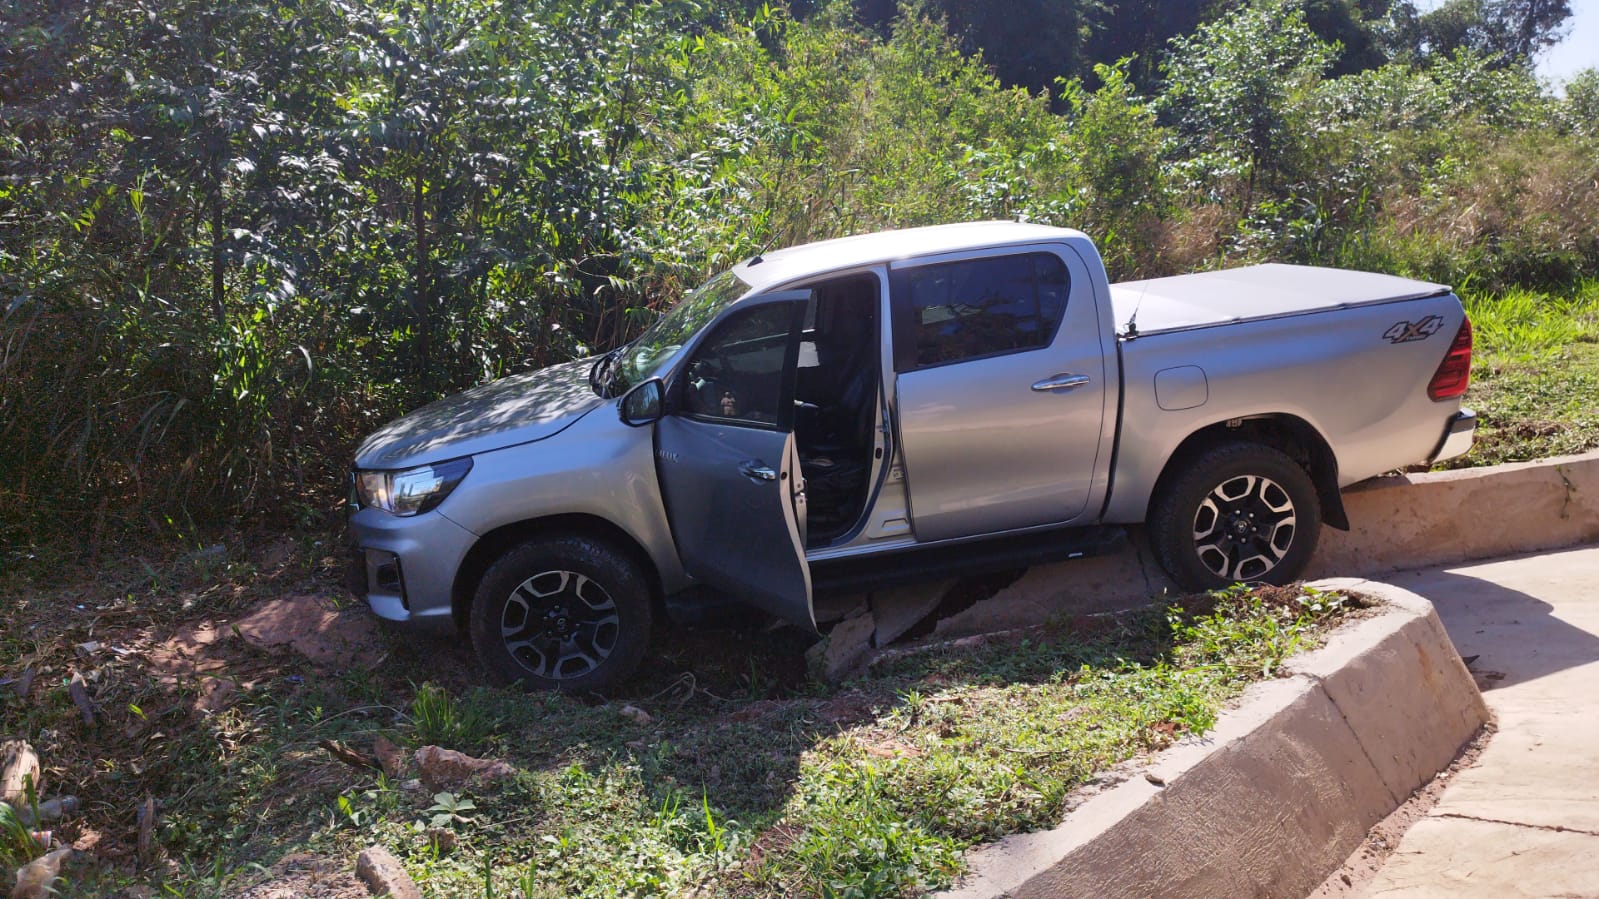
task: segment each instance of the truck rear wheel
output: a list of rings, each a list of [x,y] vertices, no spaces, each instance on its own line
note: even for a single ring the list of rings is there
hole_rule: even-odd
[[[491,679],[500,684],[518,683],[530,688],[574,692],[603,691],[621,682],[637,668],[647,646],[652,614],[648,583],[633,561],[604,542],[584,537],[558,537],[529,540],[510,549],[488,568],[478,585],[469,614],[469,632],[475,651]]]
[[[1151,506],[1147,525],[1153,550],[1164,569],[1186,590],[1211,590],[1239,582],[1289,583],[1303,572],[1317,543],[1321,523],[1320,505],[1314,483],[1302,467],[1279,450],[1256,443],[1236,442],[1217,445],[1200,453],[1162,487]]]

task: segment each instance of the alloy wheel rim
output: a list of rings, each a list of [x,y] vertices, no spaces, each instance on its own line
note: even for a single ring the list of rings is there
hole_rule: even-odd
[[[1296,530],[1296,511],[1291,497],[1283,487],[1269,478],[1256,475],[1240,475],[1221,482],[1209,492],[1196,511],[1193,524],[1193,542],[1200,562],[1207,570],[1229,581],[1253,581],[1261,579],[1275,569],[1292,547]]]
[[[614,650],[620,634],[620,618],[614,601],[601,584],[583,574],[566,570],[551,570],[532,575],[512,590],[501,615],[500,628],[505,648],[520,666],[539,677],[554,680],[568,680],[586,675],[600,666]]]

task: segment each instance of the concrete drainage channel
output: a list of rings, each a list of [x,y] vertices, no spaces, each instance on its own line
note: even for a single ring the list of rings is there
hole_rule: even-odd
[[[1285,677],[1255,685],[1205,738],[1187,740],[1157,756],[1144,772],[1084,801],[1053,830],[1010,837],[972,853],[970,876],[950,897],[1155,897],[1303,896],[1309,893],[1360,844],[1368,830],[1447,765],[1488,719],[1488,710],[1429,602],[1407,591],[1375,582],[1337,579],[1317,582],[1319,588],[1358,592],[1386,603],[1379,615],[1354,621],[1335,632],[1322,649],[1291,659]]]
[[[1290,660],[1286,677],[1254,686],[1205,738],[1187,740],[1156,756],[1143,773],[1082,799],[1053,830],[1010,837],[972,852],[968,877],[947,897],[1005,897],[1306,896],[1358,846],[1368,831],[1447,765],[1488,720],[1486,705],[1428,601],[1391,585],[1345,577],[1317,582],[1315,586],[1364,594],[1385,602],[1381,613],[1349,623],[1334,633],[1323,648]],[[1326,531],[1312,567],[1313,575],[1367,575],[1599,541],[1599,452],[1535,462],[1383,479],[1346,492],[1351,532]],[[1035,568],[990,596],[935,622],[932,642],[1037,626],[1051,614],[1106,611],[1138,605],[1171,588],[1136,535],[1127,550],[1115,556]],[[817,661],[835,677],[894,654],[931,648],[879,649],[910,628],[904,620],[933,614],[950,583],[931,590],[857,598],[840,626],[848,639],[822,643]]]

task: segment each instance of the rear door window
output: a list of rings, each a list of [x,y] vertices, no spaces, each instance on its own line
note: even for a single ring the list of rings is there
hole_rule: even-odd
[[[1045,347],[1053,341],[1066,305],[1069,284],[1065,264],[1052,253],[1037,252],[928,265],[896,271],[893,280],[895,367],[900,372]]]

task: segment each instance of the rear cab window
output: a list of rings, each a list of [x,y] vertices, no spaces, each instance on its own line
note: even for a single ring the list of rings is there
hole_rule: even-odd
[[[892,281],[893,328],[895,371],[903,372],[1040,348],[1051,345],[1067,304],[1069,281],[1065,265],[1057,255],[1045,252],[1029,252],[913,267],[895,272]]]

